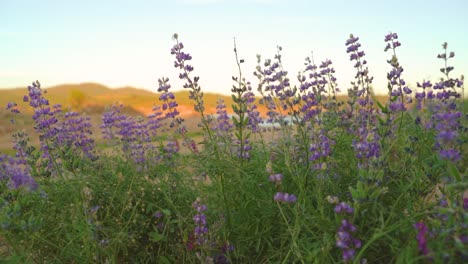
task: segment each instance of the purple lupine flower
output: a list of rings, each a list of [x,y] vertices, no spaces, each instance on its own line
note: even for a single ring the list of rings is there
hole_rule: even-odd
[[[122,151],[127,158],[140,166],[147,163],[147,153],[156,149],[151,143],[151,136],[147,126],[152,123],[145,122],[145,120],[141,118],[136,118],[129,116],[120,113],[123,105],[119,106],[114,106],[109,110],[103,113],[101,128],[105,138],[110,140],[114,144],[122,144]]]
[[[412,100],[409,96],[413,91],[406,86],[406,81],[403,79],[402,74],[404,70],[400,64],[398,58],[396,54],[396,48],[402,45],[398,40],[398,35],[395,33],[390,33],[385,36],[385,40],[386,44],[385,51],[391,50],[392,54],[391,59],[387,61],[392,68],[387,74],[388,88],[389,99],[387,104],[389,111],[387,124],[392,124],[396,117],[396,114],[402,112],[406,111],[406,104],[409,104]],[[389,136],[393,136],[395,134],[389,131],[388,134]],[[391,128],[393,130],[397,129],[394,124]]]
[[[147,118],[148,118],[147,124],[148,130],[149,130],[151,135],[154,137],[158,135],[158,131],[164,124],[165,117],[163,116],[163,112],[160,106],[157,106],[153,107],[152,112]]]
[[[203,98],[203,94],[199,85],[199,77],[190,78],[190,74],[193,70],[193,66],[187,64],[192,58],[190,54],[183,52],[184,46],[178,39],[178,34],[174,34],[173,38],[176,42],[176,43],[171,50],[171,54],[175,56],[174,67],[180,69],[181,73],[179,74],[179,78],[185,81],[183,88],[190,89],[189,95],[189,99],[196,101],[193,109],[201,114],[202,123],[206,132],[211,136],[209,127],[209,123],[204,114],[205,108]]]
[[[157,211],[157,212],[153,214],[153,217],[158,218],[162,218],[163,217],[163,213],[161,211]]]
[[[369,76],[369,72],[367,66],[366,68],[362,67],[368,62],[363,59],[365,53],[358,50],[361,45],[357,42],[360,38],[354,37],[351,33],[350,37],[346,43],[347,49],[347,53],[351,53],[350,58],[351,61],[356,61],[354,66],[357,71],[355,77],[358,81],[353,83],[353,87],[350,92],[359,96],[364,95],[367,103],[370,103],[369,98],[371,92],[370,90],[370,86],[373,80],[373,77]]]
[[[242,99],[244,100],[247,107],[246,111],[248,120],[247,126],[253,133],[257,133],[261,131],[260,130],[259,125],[264,122],[263,121],[258,110],[258,106],[255,103],[255,95],[252,91],[252,89],[250,85],[248,83],[247,88],[247,92],[243,94],[243,98]]]
[[[274,196],[274,201],[278,202],[283,201],[283,198],[284,196],[282,192],[277,192]]]
[[[273,174],[269,176],[269,181],[274,182],[278,184],[281,183],[282,179],[283,179],[283,175],[280,173],[276,174]]]
[[[206,205],[201,203],[201,199],[197,198],[195,202],[191,206],[196,210],[197,214],[193,217],[194,223],[195,221],[196,226],[194,229],[194,235],[196,244],[200,246],[204,245],[209,242],[208,241],[208,234],[209,230],[207,226],[206,216],[203,212],[207,210],[207,206]]]
[[[171,159],[175,154],[179,152],[180,148],[179,143],[177,139],[173,140],[168,141],[164,147],[165,156],[167,159]]]
[[[235,145],[237,149],[237,157],[243,159],[247,160],[250,159],[250,151],[252,150],[252,146],[250,140],[248,139],[244,139],[242,145],[240,140],[236,140],[235,143]]]
[[[285,193],[283,199],[285,200],[282,200],[286,203],[295,203],[297,201],[297,197],[293,194],[291,194]]]
[[[346,219],[343,219],[337,233],[336,246],[342,250],[342,256],[345,263],[352,261],[354,258],[356,253],[356,249],[359,249],[362,245],[360,240],[352,236],[358,229],[350,222]]]
[[[210,127],[210,118],[207,118],[204,113],[205,109],[203,97],[203,93],[199,84],[200,77],[196,76],[192,78],[190,75],[194,68],[190,65],[187,64],[192,58],[190,54],[183,52],[184,47],[182,43],[178,41],[178,34],[174,34],[173,37],[176,43],[171,50],[171,54],[176,56],[175,57],[174,67],[180,69],[181,71],[178,77],[186,82],[182,85],[184,89],[189,89],[189,99],[194,100],[194,110],[201,115],[201,123],[200,125],[210,140],[212,139],[212,133]],[[188,146],[193,153],[199,153],[194,140],[187,137],[185,127],[179,126],[178,131],[184,139],[184,145]],[[176,123],[183,120],[180,117]]]
[[[326,85],[327,89],[327,96],[325,97],[322,96],[322,100],[324,101],[323,105],[325,109],[330,110],[336,111],[338,106],[336,99],[336,93],[341,91],[337,86],[337,80],[335,76],[334,77],[335,70],[332,66],[332,61],[328,59],[323,61],[319,67],[321,69],[320,74],[322,77],[321,84]]]
[[[270,59],[265,60],[263,70],[260,64],[261,59],[259,55],[257,55],[257,59],[258,65],[254,74],[259,80],[259,85],[258,90],[262,96],[260,103],[266,106],[268,110],[267,115],[269,118],[265,121],[268,123],[278,123],[282,126],[286,124],[285,120],[285,116],[281,114],[281,110],[285,110],[290,107],[296,104],[296,101],[294,100],[295,90],[291,88],[290,81],[287,75],[287,71],[282,70],[281,61],[281,47],[278,47],[275,57],[276,61],[272,63]]]
[[[461,154],[456,143],[456,139],[457,139],[459,135],[457,130],[460,122],[461,112],[450,109],[447,104],[442,103],[444,107],[439,107],[435,108],[435,112],[432,116],[434,127],[437,133],[436,138],[436,148],[438,148],[440,157],[454,162],[461,160]]]
[[[440,198],[439,205],[440,206],[445,208],[448,207],[448,203],[447,198],[446,200],[444,196],[441,200]]]
[[[177,133],[182,134],[186,133],[186,128],[182,124],[184,120],[179,117],[180,113],[177,108],[178,105],[176,101],[173,93],[168,90],[172,87],[169,83],[169,78],[161,78],[157,80],[159,84],[158,91],[162,93],[159,98],[162,103],[162,110],[164,113],[164,118],[170,121],[170,126],[171,128],[175,127]]]
[[[356,55],[350,58],[357,63],[354,66],[356,69],[355,81],[351,83],[353,87],[347,90],[350,98],[348,112],[344,117],[354,119],[347,122],[351,125],[348,130],[357,137],[353,140],[353,146],[356,156],[359,160],[358,166],[361,168],[369,167],[375,159],[379,157],[380,153],[380,147],[378,134],[376,130],[376,116],[373,107],[374,102],[371,96],[371,86],[373,79],[369,74],[368,68],[363,66],[367,63],[362,57],[366,54],[358,52],[360,45],[357,38],[351,35],[347,43],[348,48],[347,52]]]
[[[377,159],[380,155],[380,150],[379,137],[375,130],[367,131],[365,127],[361,127],[358,131],[358,139],[353,139],[352,145],[354,149],[356,156],[359,160],[358,166],[361,168],[367,168],[371,165],[373,160]]]
[[[426,256],[429,254],[429,250],[427,244],[427,238],[428,228],[425,223],[421,221],[415,224],[415,228],[417,229],[418,233],[416,237],[417,243],[418,241],[418,246],[419,252]]]
[[[113,106],[102,114],[102,124],[100,125],[101,131],[104,136],[105,139],[114,140],[117,136],[114,130],[114,128],[115,128],[119,127],[121,122],[125,119],[125,116],[120,114],[121,111],[123,107],[123,105],[113,105]]]
[[[15,189],[21,188],[23,187],[30,191],[35,191],[39,186],[31,175],[31,170],[30,166],[24,163],[21,159],[15,158],[5,155],[0,155],[0,181],[6,181],[8,188]]]
[[[227,113],[226,106],[223,99],[219,98],[217,101],[216,112],[217,116],[215,121],[212,125],[212,130],[216,132],[216,135],[220,137],[229,138],[231,137],[230,132],[233,127],[232,121]]]
[[[300,111],[303,122],[308,122],[312,121],[319,122],[319,116],[322,112],[322,107],[329,109],[334,108],[336,104],[333,98],[335,97],[336,87],[335,79],[333,76],[334,70],[331,66],[331,61],[329,60],[324,61],[320,66],[320,71],[311,58],[307,57],[305,63],[306,67],[303,73],[298,74],[298,79],[300,83],[300,87],[299,89],[301,102]],[[326,94],[328,86],[328,97]]]
[[[431,120],[427,123],[426,127],[437,131],[435,148],[439,151],[440,158],[449,160],[453,162],[458,162],[462,157],[457,141],[460,124],[461,112],[457,111],[456,106],[457,99],[461,97],[461,95],[456,88],[462,87],[463,81],[457,78],[451,78],[449,75],[454,68],[452,66],[448,66],[448,60],[454,57],[455,53],[451,53],[447,57],[447,43],[443,44],[444,53],[438,55],[437,57],[443,59],[445,67],[440,70],[446,76],[433,86],[434,92],[428,93],[427,98],[433,100],[433,114]],[[424,85],[419,85],[424,89]]]
[[[13,113],[20,113],[20,112],[17,106],[19,106],[14,102],[8,102],[6,107],[6,111],[7,110]]]
[[[29,104],[33,109],[34,113],[32,117],[35,122],[34,130],[38,133],[42,152],[41,158],[47,161],[47,165],[46,169],[51,173],[56,173],[56,171],[52,171],[52,166],[59,166],[59,159],[57,157],[57,151],[62,151],[57,141],[57,137],[60,133],[60,129],[57,124],[59,121],[57,117],[62,111],[60,105],[53,105],[51,108],[49,101],[43,95],[47,91],[43,91],[39,82],[35,80],[28,88],[28,95],[22,100],[29,102]]]
[[[311,153],[309,160],[312,161],[319,160],[317,159],[325,158],[331,155],[331,147],[335,142],[327,137],[324,130],[319,130],[321,131],[317,134],[313,134],[316,136],[312,139],[313,143],[312,142],[310,146],[309,150]]]
[[[162,107],[158,106],[153,108],[153,113],[149,116],[150,120],[149,119],[148,124],[152,130],[151,134],[154,136],[157,134],[157,129],[163,126],[165,120],[170,120],[169,127],[174,128],[176,133],[180,134],[184,139],[183,144],[191,149],[194,153],[198,152],[194,141],[186,136],[187,128],[183,125],[184,119],[180,117],[180,113],[178,109],[178,104],[176,100],[175,96],[170,90],[171,86],[169,83],[169,78],[162,78],[158,79],[158,90],[161,94],[158,100],[162,103]],[[181,149],[177,140],[172,140],[167,143],[164,149],[168,157],[173,157],[171,156],[176,153]]]
[[[274,201],[279,202],[290,203],[294,203],[297,201],[297,197],[293,194],[284,193],[280,192],[278,192],[274,195],[273,199]]]
[[[92,135],[91,127],[92,127],[89,117],[82,117],[79,113],[75,112],[67,112],[60,121],[57,125],[60,132],[57,135],[57,143],[62,146],[65,146],[76,151],[80,151],[88,157],[93,159],[95,156],[93,152],[94,148],[94,140],[89,136]]]
[[[337,213],[349,214],[353,214],[354,210],[353,208],[346,203],[345,202],[341,202],[335,207],[334,211]]]

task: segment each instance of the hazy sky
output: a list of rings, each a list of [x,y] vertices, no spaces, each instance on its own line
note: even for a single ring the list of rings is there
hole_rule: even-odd
[[[351,32],[360,37],[362,46],[366,53],[371,73],[374,77],[377,91],[386,92],[386,73],[390,67],[386,62],[391,53],[384,53],[384,36],[391,31],[399,34],[402,45],[397,51],[402,65],[405,69],[404,78],[412,85],[423,79],[435,80],[441,76],[439,69],[444,64],[435,56],[442,51],[441,44],[447,40],[450,51],[455,51],[456,56],[452,63],[455,67],[454,75],[468,74],[468,1],[464,0],[396,0],[388,1],[366,0],[330,0],[324,1],[308,0],[163,0],[159,1],[121,0],[0,0],[0,88],[24,87],[34,80],[39,80],[45,87],[65,83],[96,82],[112,87],[131,86],[156,90],[158,77],[168,76],[174,88],[181,89],[182,84],[178,77],[178,70],[173,67],[173,58],[169,51],[174,43],[171,37],[176,32],[188,51],[193,57],[194,74],[201,77],[200,82],[204,90],[229,93],[232,83],[231,75],[237,75],[232,39],[236,38],[239,54],[246,62],[243,66],[243,71],[256,87],[256,80],[252,74],[256,64],[256,54],[261,54],[265,58],[273,58],[277,45],[283,46],[284,65],[294,83],[297,72],[303,68],[304,58],[313,52],[316,63],[330,58],[334,63],[341,89],[346,90],[354,75],[354,70],[346,52],[345,42]]]

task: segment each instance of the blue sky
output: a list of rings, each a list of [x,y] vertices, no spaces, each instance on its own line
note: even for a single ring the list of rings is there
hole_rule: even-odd
[[[350,33],[359,36],[373,75],[377,92],[386,93],[386,72],[390,69],[386,61],[391,55],[384,52],[384,36],[390,31],[397,32],[403,45],[397,51],[402,65],[405,69],[404,77],[411,86],[423,79],[437,80],[441,76],[439,69],[443,64],[435,56],[442,51],[441,44],[446,40],[449,44],[449,50],[455,51],[456,56],[452,63],[455,75],[468,74],[468,1],[460,0],[437,1],[429,0],[358,1],[272,0],[188,0],[161,1],[119,0],[83,0],[79,1],[57,0],[0,0],[0,88],[24,87],[37,78],[45,87],[65,83],[96,82],[112,87],[132,86],[156,91],[158,78],[168,76],[174,89],[181,89],[182,85],[169,50],[174,43],[171,37],[176,31],[193,59],[194,73],[201,77],[200,81],[203,89],[210,92],[228,93],[232,84],[231,75],[237,75],[232,39],[236,38],[239,54],[246,62],[243,66],[244,75],[256,86],[255,78],[252,74],[256,64],[256,54],[261,54],[263,58],[273,58],[277,45],[282,46],[284,65],[292,80],[303,67],[304,58],[313,52],[316,63],[330,58],[334,63],[341,89],[346,90],[354,75],[354,70],[346,52],[345,42]]]

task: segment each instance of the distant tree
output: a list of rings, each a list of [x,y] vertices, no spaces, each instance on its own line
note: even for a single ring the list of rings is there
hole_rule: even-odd
[[[70,94],[70,103],[72,108],[76,110],[80,110],[83,106],[86,99],[86,95],[83,91],[79,90],[72,90]]]

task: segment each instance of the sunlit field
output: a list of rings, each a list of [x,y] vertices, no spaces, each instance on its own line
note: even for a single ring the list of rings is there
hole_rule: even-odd
[[[245,70],[235,47],[234,52],[239,71],[233,74],[232,97],[218,100],[215,108],[209,109],[199,79],[211,76],[196,76],[196,65],[191,65],[190,44],[185,47],[175,33],[171,53],[174,58],[174,66],[184,84],[194,114],[189,118],[181,114],[180,98],[172,91],[171,80],[161,76],[152,101],[155,106],[146,116],[127,107],[125,100],[95,112],[77,107],[69,108],[54,103],[38,81],[33,82],[20,102],[8,102],[1,110],[1,136],[10,140],[0,146],[0,260],[9,263],[459,263],[468,262],[467,108],[464,98],[464,80],[450,64],[456,57],[446,42],[434,57],[434,68],[440,68],[440,79],[420,80],[415,88],[405,83],[404,65],[399,63],[398,50],[401,45],[395,32],[383,37],[382,47],[388,55],[388,96],[376,96],[360,39],[352,34],[346,42],[350,68],[355,70],[355,80],[350,84],[338,83],[331,60],[306,57],[304,68],[297,76],[283,69],[281,47],[272,59],[258,56],[258,67]],[[245,80],[243,72],[253,70],[257,80]]]

